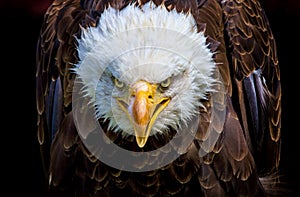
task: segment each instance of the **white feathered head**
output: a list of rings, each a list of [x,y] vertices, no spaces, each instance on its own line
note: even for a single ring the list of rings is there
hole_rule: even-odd
[[[85,95],[89,96],[96,107],[96,117],[105,119],[109,121],[109,129],[126,134],[135,135],[136,141],[139,147],[143,147],[146,143],[149,136],[166,131],[170,128],[179,130],[182,124],[188,124],[192,117],[198,114],[201,106],[201,99],[205,99],[207,93],[212,92],[212,86],[215,81],[212,75],[216,65],[213,59],[213,54],[207,46],[204,32],[198,32],[194,17],[189,13],[179,13],[175,10],[168,11],[164,6],[156,6],[150,2],[141,7],[130,5],[120,11],[110,7],[103,12],[97,26],[83,29],[81,37],[78,41],[78,52],[80,60],[74,69],[78,76],[84,84]]]

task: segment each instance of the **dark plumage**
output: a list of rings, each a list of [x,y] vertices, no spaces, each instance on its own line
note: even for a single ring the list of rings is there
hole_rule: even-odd
[[[79,136],[75,125],[72,110],[72,92],[76,73],[69,71],[79,61],[76,37],[80,38],[82,29],[97,25],[105,9],[111,7],[122,11],[127,5],[136,4],[141,7],[147,0],[136,1],[122,0],[55,0],[46,13],[37,46],[36,92],[38,119],[38,135],[45,172],[49,185],[46,193],[50,196],[115,196],[119,195],[140,196],[258,196],[277,195],[277,179],[273,179],[278,172],[280,157],[281,95],[280,74],[275,41],[263,8],[258,0],[165,0],[153,0],[154,4],[163,5],[169,10],[186,13],[190,12],[195,19],[198,31],[204,31],[210,50],[214,52],[213,59],[217,64],[225,89],[216,101],[212,101],[210,95],[202,101],[203,106],[199,109],[201,118],[194,138],[187,151],[174,161],[161,168],[144,172],[135,172],[123,171],[104,164],[87,149]],[[129,150],[140,151],[154,150],[162,146],[176,134],[176,129],[171,129],[165,133],[150,136],[145,146],[140,148],[132,135],[126,136],[109,130],[108,122],[100,118],[99,122],[111,140],[120,146]],[[212,112],[212,104],[221,107],[216,109],[225,114],[224,124],[220,124],[221,120],[214,120],[211,126],[219,135],[216,142],[209,153],[201,155],[199,151],[202,145],[207,140],[206,136]],[[141,165],[151,162],[155,158],[146,158],[140,161]],[[87,138],[93,138],[93,132]]]

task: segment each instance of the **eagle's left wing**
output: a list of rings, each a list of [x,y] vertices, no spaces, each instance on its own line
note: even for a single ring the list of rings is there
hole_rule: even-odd
[[[281,145],[281,92],[280,73],[275,41],[266,15],[258,0],[239,1],[234,0],[200,1],[197,18],[199,24],[206,24],[205,34],[219,43],[215,57],[219,70],[226,94],[225,98],[220,94],[218,99],[208,105],[208,113],[202,113],[203,121],[199,127],[197,138],[200,145],[204,151],[203,156],[204,162],[202,166],[205,176],[200,179],[201,184],[211,192],[211,188],[222,191],[219,181],[227,183],[237,191],[244,195],[259,193],[266,189],[275,193],[279,191],[277,187]],[[219,121],[211,119],[212,105],[226,107],[226,118]],[[257,191],[252,190],[248,185],[256,185]],[[218,139],[213,144],[214,135],[219,135]],[[219,108],[219,113],[225,109]],[[209,129],[210,124],[213,128]]]
[[[227,39],[229,63],[231,64],[231,72],[233,88],[232,97],[234,107],[241,122],[241,125],[250,150],[254,158],[260,176],[277,172],[279,166],[281,143],[281,88],[279,62],[278,60],[276,43],[267,17],[259,1],[254,0],[241,2],[233,0],[221,1],[224,12],[225,36]]]

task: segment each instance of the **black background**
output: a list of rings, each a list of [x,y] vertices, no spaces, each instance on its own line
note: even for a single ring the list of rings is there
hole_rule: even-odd
[[[35,82],[35,54],[36,44],[43,17],[43,16],[51,0],[0,0],[0,50],[1,58],[0,71],[1,79],[0,83],[2,104],[1,108],[3,118],[1,131],[3,136],[1,141],[2,149],[1,153],[2,173],[1,177],[5,184],[3,192],[8,192],[6,196],[13,196],[18,193],[18,196],[42,196],[43,178],[36,134]],[[281,77],[283,94],[282,101],[282,148],[281,173],[286,175],[283,178],[289,191],[288,196],[299,196],[298,175],[298,162],[300,141],[297,137],[300,130],[298,126],[300,122],[299,115],[299,101],[297,91],[300,90],[300,76],[298,72],[300,65],[299,34],[300,16],[300,0],[266,0],[262,2],[268,17],[277,43],[281,72]]]

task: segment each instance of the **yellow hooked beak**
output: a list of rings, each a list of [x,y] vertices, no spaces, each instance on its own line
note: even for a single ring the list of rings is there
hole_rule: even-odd
[[[143,81],[139,81],[132,87],[131,92],[131,97],[128,103],[121,98],[117,99],[119,105],[126,113],[131,121],[133,125],[136,141],[140,148],[144,147],[150,134],[150,132],[158,116],[163,109],[167,106],[171,99],[167,97],[162,97],[162,94],[159,92],[157,92],[157,85],[153,84]]]

